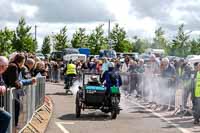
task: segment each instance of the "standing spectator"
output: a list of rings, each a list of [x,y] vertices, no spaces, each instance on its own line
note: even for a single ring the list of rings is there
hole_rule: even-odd
[[[125,57],[125,61],[124,62],[121,69],[122,72],[127,72],[129,68],[130,59],[127,55],[127,57]]]
[[[98,73],[102,73],[102,61],[100,60],[97,61],[96,69]]]
[[[144,75],[143,75],[145,71],[144,62],[144,60],[143,59],[139,59],[138,66],[137,67],[138,77],[137,75],[138,79],[137,77],[138,81],[138,92],[141,97],[142,93],[142,90],[144,86],[142,86],[143,84],[142,83],[144,79]]]
[[[34,71],[34,76],[37,76],[37,74],[41,74],[43,76],[47,76],[47,72],[45,68],[45,65],[43,61],[40,61],[36,63]]]
[[[90,72],[96,72],[96,59],[94,58],[93,57],[89,63],[89,68]]]
[[[110,62],[109,62],[107,58],[106,57],[103,59],[102,72],[103,73],[108,70],[108,66]]]
[[[183,104],[181,112],[185,113],[186,110],[185,110],[187,107],[187,103],[189,95],[191,92],[192,91],[191,82],[192,76],[191,78],[192,74],[192,67],[188,64],[190,63],[185,63],[184,68],[183,66],[183,71],[181,75],[181,77],[180,77],[182,82],[181,82],[183,86],[183,91],[182,100]],[[188,111],[187,114],[189,114]]]
[[[156,74],[160,73],[160,62],[158,58],[156,58],[156,57],[153,53],[150,57],[150,70],[152,74]]]
[[[8,59],[2,56],[0,56],[0,95],[3,95],[6,91],[6,89],[5,84],[3,80],[2,75],[6,70],[8,66]],[[10,122],[11,117],[9,113],[5,111],[0,107],[0,133],[6,133]],[[1,100],[0,98],[0,102],[1,104]]]
[[[25,79],[31,79],[33,75],[33,70],[35,63],[35,61],[33,59],[29,58],[28,57],[23,68],[22,73],[22,77]]]
[[[86,71],[88,68],[88,59],[85,63],[82,59],[81,62],[82,66],[81,67],[82,71]]]
[[[129,90],[129,94],[131,94],[135,89],[137,92],[138,95],[138,90],[137,89],[138,85],[137,72],[137,62],[133,60],[131,60],[129,66],[128,71],[126,71],[130,73],[129,81],[131,81],[130,84]]]
[[[163,69],[162,73],[162,77],[166,79],[168,82],[167,81],[167,86],[169,90],[168,89],[169,93],[168,91],[169,97],[166,99],[170,99],[169,104],[171,105],[168,107],[168,111],[171,111],[175,109],[175,97],[176,89],[175,91],[176,76],[176,72],[175,67],[171,64],[170,63],[168,58],[163,58],[162,61],[164,69]],[[167,107],[166,105],[163,109],[163,110],[167,108]]]
[[[62,60],[59,64],[60,72],[60,79],[63,80],[64,80],[64,70],[65,66]]]
[[[47,64],[47,80],[52,82],[52,70],[53,68],[52,67],[53,61],[49,62]]]
[[[121,64],[118,58],[117,60],[116,58],[115,63],[115,71],[119,72],[120,70]]]
[[[81,79],[82,72],[81,67],[82,69],[82,65],[81,61],[78,60],[76,64],[77,73],[78,79]]]
[[[3,78],[7,87],[15,87],[16,89],[20,89],[25,85],[29,85],[36,82],[36,80],[35,78],[29,79],[26,80],[22,79],[21,69],[23,68],[25,62],[25,58],[24,55],[20,54],[17,54],[14,58],[13,62],[10,62],[7,69],[3,74]],[[15,106],[15,125],[17,128],[19,119],[20,111],[20,99],[21,91],[18,90],[16,93]]]
[[[52,73],[53,77],[53,82],[58,83],[59,81],[59,67],[57,62],[54,62],[53,65]]]
[[[143,59],[139,59],[137,70],[137,72],[141,74],[145,72],[144,61]]]

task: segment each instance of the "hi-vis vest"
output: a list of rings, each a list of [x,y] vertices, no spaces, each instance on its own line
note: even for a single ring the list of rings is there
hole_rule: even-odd
[[[195,97],[200,97],[200,72],[197,72],[196,80],[195,91]]]
[[[76,74],[76,66],[73,64],[69,64],[67,65],[67,69],[66,73],[67,75],[70,74]]]

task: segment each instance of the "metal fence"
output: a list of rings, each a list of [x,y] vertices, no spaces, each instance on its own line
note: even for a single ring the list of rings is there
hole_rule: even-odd
[[[19,129],[18,130],[22,129],[31,119],[35,111],[43,105],[45,98],[45,77],[37,77],[37,83],[34,85],[24,86],[22,89],[8,88],[4,94],[0,96],[0,107],[10,113],[12,118],[11,119],[8,133],[12,133],[15,126],[15,104],[16,100],[20,105],[19,125]]]
[[[191,79],[185,81],[183,80],[178,80],[166,78],[164,78],[157,74],[151,74],[145,73],[145,75],[141,74],[131,73],[120,73],[120,74],[122,78],[122,89],[125,93],[125,95],[130,95],[131,97],[135,90],[137,92],[137,96],[149,103],[156,105],[155,108],[161,106],[175,107],[174,115],[179,111],[188,111],[192,112],[192,104],[191,95],[193,84]],[[174,106],[174,102],[175,100],[175,104]]]

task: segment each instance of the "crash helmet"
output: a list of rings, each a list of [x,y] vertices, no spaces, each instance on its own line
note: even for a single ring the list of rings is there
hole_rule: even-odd
[[[90,81],[98,81],[97,76],[96,75],[92,75],[90,78]]]
[[[108,64],[108,68],[114,68],[115,66],[116,65],[112,62],[111,62]]]
[[[71,60],[70,58],[69,64],[72,64],[73,62],[72,58]]]

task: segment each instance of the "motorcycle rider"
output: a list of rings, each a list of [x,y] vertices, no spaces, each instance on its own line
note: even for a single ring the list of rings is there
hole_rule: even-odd
[[[118,75],[120,74],[116,72],[114,68],[115,68],[114,63],[110,62],[108,65],[108,70],[104,72],[102,77],[101,82],[103,82],[106,88],[106,93],[109,94],[110,94],[110,88],[114,86],[118,87],[119,88],[122,84],[122,80],[120,75]]]
[[[76,75],[77,73],[76,66],[71,59],[68,64],[67,63],[65,70],[64,68],[65,76],[65,84],[68,84],[70,82],[72,82],[72,80]],[[65,86],[65,90],[66,89],[70,89],[69,88],[66,88],[67,86]],[[73,84],[71,83],[69,84],[71,85]],[[67,87],[71,87],[69,86]]]

